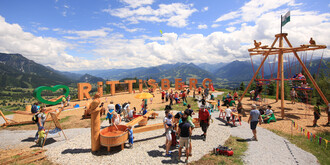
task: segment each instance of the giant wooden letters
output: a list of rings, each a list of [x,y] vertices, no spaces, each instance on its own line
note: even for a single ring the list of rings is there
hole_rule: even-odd
[[[85,98],[89,99],[90,98],[89,92],[90,92],[92,88],[91,84],[87,83],[78,83],[78,100],[82,100]],[[128,84],[128,92],[132,94],[133,88],[133,83],[136,83],[136,80],[125,80],[124,82],[114,81],[106,81],[105,84],[110,86],[110,91],[111,95],[115,95],[115,90],[116,84],[120,84],[124,83]],[[147,82],[142,80],[138,80],[139,86],[139,91],[143,93],[143,85],[150,85],[150,89],[151,87],[154,91],[157,89],[158,85],[154,79],[149,79]],[[171,85],[169,79],[162,79],[161,82],[161,89],[164,90],[169,90]],[[181,78],[177,78],[176,80],[175,78],[175,90],[182,90],[183,88],[184,83]],[[196,78],[192,78],[190,79],[189,80],[189,88],[190,90],[195,89],[197,89],[197,85],[198,81]],[[101,97],[103,96],[103,82],[97,82],[97,90]],[[212,82],[212,80],[208,78],[205,78],[202,83],[203,88],[205,89],[207,88],[206,83],[208,82],[209,89]]]
[[[156,80],[152,79],[149,79],[148,81],[148,85],[150,85],[153,90],[154,91],[155,91],[157,87]]]
[[[182,80],[180,77],[179,79],[175,79],[175,90],[182,90],[183,86],[184,83],[180,81],[182,81]]]
[[[162,79],[161,82],[161,89],[166,91],[166,90],[170,89],[170,81],[167,79]]]
[[[203,88],[206,89],[207,88],[205,84],[207,83],[205,82],[209,82],[208,87],[209,85],[209,89],[210,88],[212,80],[208,78],[205,78],[202,83]]]
[[[78,100],[82,100],[86,97],[87,99],[91,98],[89,94],[89,91],[92,89],[91,84],[87,83],[78,83]]]
[[[103,95],[103,82],[97,82],[97,90],[99,94],[100,92],[100,97],[104,96]]]

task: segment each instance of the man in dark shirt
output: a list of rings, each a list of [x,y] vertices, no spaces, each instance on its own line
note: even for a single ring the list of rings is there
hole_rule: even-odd
[[[186,158],[185,162],[188,163],[189,153],[189,138],[191,135],[192,129],[191,131],[191,126],[187,120],[188,115],[189,114],[185,113],[183,115],[182,121],[184,121],[180,124],[179,125],[178,133],[180,136],[179,145],[180,143],[179,150],[179,154],[178,161],[180,161],[180,158],[182,154],[182,147],[185,146],[186,150]]]

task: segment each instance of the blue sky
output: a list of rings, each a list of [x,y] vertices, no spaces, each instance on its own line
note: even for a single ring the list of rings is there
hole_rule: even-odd
[[[252,47],[254,39],[270,45],[280,28],[280,16],[291,10],[291,22],[284,26],[283,31],[289,33],[289,38],[294,45],[307,44],[310,37],[314,38],[318,44],[329,45],[330,27],[330,2],[325,0],[320,1],[268,0],[253,0],[247,1],[235,0],[231,1],[217,0],[187,0],[183,1],[169,0],[75,0],[0,0],[0,52],[11,53],[19,53],[32,60],[59,70],[85,70],[119,68],[131,68],[143,66],[153,66],[162,64],[179,62],[208,63],[229,62],[235,60],[249,60],[247,49]],[[326,49],[325,56],[329,56],[330,49]],[[322,52],[315,52],[318,57]]]

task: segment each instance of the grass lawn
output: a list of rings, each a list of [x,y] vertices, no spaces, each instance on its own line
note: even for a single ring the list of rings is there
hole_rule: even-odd
[[[324,139],[321,144],[320,146],[317,141],[313,139],[312,143],[307,137],[306,137],[300,134],[298,135],[293,135],[291,140],[290,134],[287,134],[280,131],[274,130],[270,130],[272,131],[280,136],[284,137],[290,141],[292,143],[296,145],[302,149],[313,154],[317,158],[321,165],[329,165],[330,163],[330,156],[329,158],[330,150],[330,143],[327,145],[329,145],[327,149],[326,146]],[[325,139],[330,140],[330,132],[324,132],[322,133],[318,133],[317,136],[319,136]]]
[[[189,105],[190,104],[192,109],[195,111],[199,110],[199,108],[197,102],[196,100],[195,102],[195,99],[191,97],[187,97],[187,101]],[[182,102],[177,104],[176,105],[174,100],[173,102],[172,109],[175,110],[179,111],[183,111],[187,109],[187,106],[183,106],[183,103]],[[166,108],[164,107],[165,108],[160,108],[160,110],[164,110]]]
[[[239,165],[243,165],[243,162],[241,158],[244,154],[244,152],[248,149],[248,145],[247,142],[240,142],[236,140],[241,138],[230,136],[225,143],[224,146],[228,146],[228,147],[233,149],[234,153],[234,155],[232,156],[216,155],[212,153],[206,155],[201,158],[200,160],[192,162],[189,164],[195,165],[199,164],[206,165],[214,164],[218,164]]]

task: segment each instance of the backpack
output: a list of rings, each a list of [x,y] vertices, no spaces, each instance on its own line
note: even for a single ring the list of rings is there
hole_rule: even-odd
[[[118,113],[122,112],[121,111],[121,107],[120,104],[116,104],[115,106],[117,114]]]
[[[32,118],[32,120],[34,123],[38,123],[38,117],[39,113],[35,114]]]
[[[31,109],[31,113],[37,113],[38,111],[37,105],[32,105]]]
[[[170,105],[166,105],[165,108],[165,110],[172,110],[172,107]]]
[[[128,103],[124,103],[122,106],[123,110],[125,108]]]

